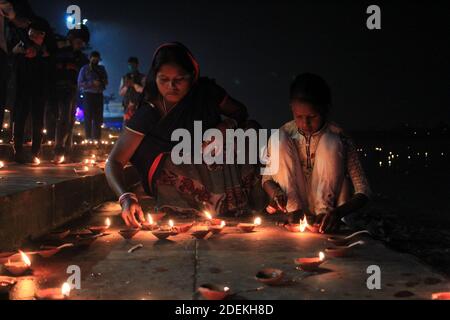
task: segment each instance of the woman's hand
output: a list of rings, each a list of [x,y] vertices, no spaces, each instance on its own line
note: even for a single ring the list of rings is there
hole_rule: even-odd
[[[141,223],[145,223],[145,217],[142,209],[138,202],[135,199],[130,198],[124,199],[121,204],[122,206],[122,215],[121,213],[122,218],[128,227],[141,228]]]
[[[287,213],[287,206],[288,198],[284,191],[283,191],[280,189],[274,197],[273,200],[273,204],[274,202],[277,206],[279,211],[282,211],[283,213]]]

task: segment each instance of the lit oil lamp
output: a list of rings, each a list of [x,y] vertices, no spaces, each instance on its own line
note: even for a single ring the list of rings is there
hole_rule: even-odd
[[[64,283],[62,287],[60,288],[53,288],[47,289],[37,290],[36,294],[36,298],[39,300],[65,300],[69,299],[71,290],[71,286],[67,283]]]
[[[446,301],[450,300],[450,292],[439,292],[441,293],[436,293],[432,294],[432,300],[448,300]]]
[[[219,301],[224,300],[230,296],[231,292],[229,287],[216,285],[212,284],[206,284],[199,287],[198,291],[204,299],[211,301]]]
[[[204,226],[200,226],[202,227],[198,227],[191,235],[195,238],[199,240],[205,239],[210,233],[211,232],[209,228],[210,227]]]
[[[177,234],[181,234],[186,233],[190,231],[194,225],[193,221],[192,223],[188,223],[180,225],[174,226],[173,231],[177,233]]]
[[[221,233],[224,229],[226,226],[226,222],[224,221],[222,221],[220,225],[221,226],[214,226],[214,225],[209,228],[209,229],[212,233],[216,235]]]
[[[32,165],[35,166],[39,166],[41,164],[41,160],[37,157],[34,157]]]
[[[60,165],[63,164],[64,164],[65,160],[65,156],[61,156],[57,159],[56,164]]]
[[[320,251],[319,257],[313,258],[300,258],[295,260],[295,263],[304,271],[315,271],[319,270],[321,265],[326,261],[326,257],[324,253]]]
[[[105,220],[105,224],[102,226],[95,226],[88,228],[92,233],[97,235],[102,234],[111,227],[111,222],[110,218],[108,218]]]
[[[155,223],[153,218],[151,214],[148,214],[147,217],[147,221],[143,223],[142,224],[142,229],[147,231],[151,231],[157,228],[157,224]]]
[[[304,233],[307,229],[309,225],[306,215],[303,220],[300,223],[299,229],[300,233]]]
[[[204,212],[204,213],[207,220],[207,224],[209,224],[213,226],[220,226],[222,222],[222,220],[218,219],[214,219],[212,215],[207,211]]]
[[[238,228],[242,231],[246,233],[250,233],[254,231],[257,227],[262,225],[262,219],[260,218],[256,218],[253,224],[248,224],[242,223],[238,225]]]
[[[21,257],[21,261],[8,261],[5,265],[4,263],[4,268],[11,274],[15,276],[21,276],[30,271],[31,267],[31,262],[29,258],[24,252],[20,251],[19,250]]]

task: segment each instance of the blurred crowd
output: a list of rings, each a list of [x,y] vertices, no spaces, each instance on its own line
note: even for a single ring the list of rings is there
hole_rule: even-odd
[[[27,0],[0,0],[0,125],[10,133],[9,140],[14,144],[15,162],[22,164],[34,164],[38,162],[44,137],[54,142],[54,162],[59,164],[69,160],[73,144],[73,130],[76,118],[77,106],[82,106],[84,117],[85,140],[97,142],[101,139],[101,129],[103,122],[104,92],[108,85],[108,73],[101,63],[101,52],[90,50],[89,56],[86,52],[89,48],[91,34],[86,25],[80,24],[63,36],[56,34],[48,21],[42,17],[36,15]],[[129,72],[122,79],[119,92],[123,99],[125,119],[129,119],[136,110],[145,82],[145,76],[140,73],[138,68],[139,62],[137,58],[133,57],[128,60]],[[32,143],[31,152],[25,151],[24,142],[31,139]],[[7,120],[4,116],[5,112],[11,112]]]

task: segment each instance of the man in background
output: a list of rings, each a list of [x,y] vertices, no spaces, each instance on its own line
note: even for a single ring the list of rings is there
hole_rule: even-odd
[[[76,105],[78,94],[78,76],[82,67],[89,63],[89,60],[83,52],[90,38],[89,32],[86,27],[81,29],[74,29],[69,32],[65,41],[58,42],[58,48],[55,59],[56,69],[55,77],[54,106],[55,110],[53,112],[56,116],[56,137],[55,156],[54,163],[61,164],[67,160],[67,156],[71,151],[73,139],[73,129],[75,121]]]
[[[125,123],[131,119],[138,107],[140,102],[145,85],[146,79],[144,74],[139,71],[139,62],[138,58],[134,57],[130,57],[128,61],[128,68],[129,72],[122,78],[120,86],[119,93],[123,98],[124,115],[124,119]]]
[[[78,86],[84,95],[85,134],[87,139],[91,141],[93,140],[98,141],[101,139],[101,127],[103,122],[104,92],[108,84],[108,76],[105,67],[99,64],[101,60],[101,56],[99,52],[95,51],[90,54],[90,60],[89,64],[83,67],[80,72],[78,79]]]
[[[0,0],[0,130],[3,125],[4,116],[4,112],[6,104],[8,77],[9,72],[8,67],[8,49],[6,35],[6,28],[7,20],[11,21],[15,19],[16,15],[14,9],[12,5],[9,1],[4,0]]]

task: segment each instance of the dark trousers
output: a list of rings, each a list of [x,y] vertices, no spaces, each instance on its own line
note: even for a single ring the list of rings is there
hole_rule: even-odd
[[[103,94],[85,93],[84,104],[85,129],[86,139],[93,140],[101,140],[101,127],[103,123],[103,113],[104,101]]]
[[[17,97],[14,116],[14,139],[15,149],[17,153],[21,153],[23,150],[24,138],[24,134],[27,117],[31,112],[32,126],[32,152],[34,156],[38,156],[40,151],[43,137],[45,106],[45,98],[41,92],[34,91],[29,91],[25,89],[21,90],[19,85],[17,93]]]
[[[56,126],[56,146],[55,151],[57,155],[63,155],[70,152],[72,146],[73,136],[73,130],[75,119],[76,108],[77,92],[77,88],[68,88],[64,89],[59,89],[55,92],[56,96],[57,119]]]
[[[7,92],[8,82],[8,76],[9,72],[8,67],[8,62],[7,55],[4,51],[0,49],[0,127],[2,126],[4,119],[4,112],[6,105]]]

